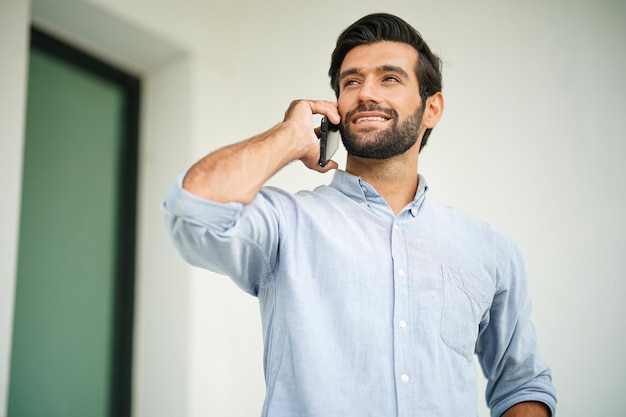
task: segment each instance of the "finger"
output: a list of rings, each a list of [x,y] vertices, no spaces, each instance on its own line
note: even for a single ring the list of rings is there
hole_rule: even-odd
[[[311,102],[310,100],[304,100],[298,99],[300,100],[293,100],[290,104],[288,108],[285,113],[284,118],[286,120],[303,111],[309,112],[313,113]]]
[[[288,118],[295,113],[299,111],[303,111],[305,104],[307,107],[311,114],[320,114],[328,116],[331,122],[335,124],[339,123],[340,119],[338,111],[338,104],[339,103],[325,100],[293,100],[291,103],[285,114],[285,118]]]
[[[340,117],[338,111],[338,103],[324,100],[318,100],[314,101],[308,101],[311,110],[313,114],[321,114],[327,116],[333,124],[338,124],[340,121]]]
[[[325,173],[329,171],[334,169],[338,169],[338,165],[335,161],[331,160],[329,160],[326,165],[322,167],[317,163],[311,166],[309,166],[309,168],[321,173]]]

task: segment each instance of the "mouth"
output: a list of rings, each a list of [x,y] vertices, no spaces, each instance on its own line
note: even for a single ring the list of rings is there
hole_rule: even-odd
[[[351,120],[352,123],[356,125],[359,124],[376,123],[387,122],[392,118],[388,115],[383,113],[375,112],[377,113],[367,113],[357,113]]]

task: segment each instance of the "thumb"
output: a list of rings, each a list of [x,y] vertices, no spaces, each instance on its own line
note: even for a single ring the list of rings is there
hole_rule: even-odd
[[[331,160],[327,162],[327,164],[323,167],[322,167],[318,164],[317,163],[314,169],[315,170],[321,173],[325,173],[331,170],[339,168],[338,163],[333,160]]]

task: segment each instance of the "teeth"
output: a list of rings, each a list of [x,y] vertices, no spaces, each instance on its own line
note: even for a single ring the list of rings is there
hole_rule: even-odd
[[[356,124],[357,123],[365,121],[386,121],[387,119],[383,117],[361,117],[356,120]]]

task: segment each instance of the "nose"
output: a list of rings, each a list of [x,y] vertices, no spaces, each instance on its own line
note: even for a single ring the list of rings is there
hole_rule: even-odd
[[[368,79],[363,81],[360,87],[358,97],[359,102],[364,103],[380,103],[380,98],[378,93],[378,89],[373,81]]]

